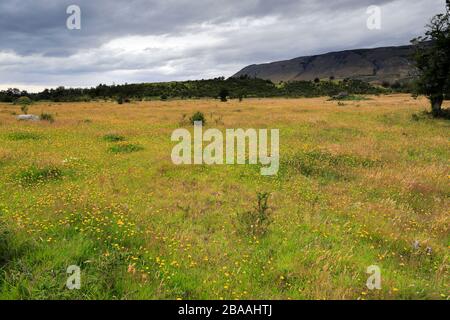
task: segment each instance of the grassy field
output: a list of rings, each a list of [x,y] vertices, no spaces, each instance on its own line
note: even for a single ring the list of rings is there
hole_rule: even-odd
[[[414,100],[408,95],[371,97],[367,100],[338,102],[325,99],[254,99],[224,103],[212,100],[158,101],[118,105],[111,102],[76,103],[41,103],[31,106],[29,112],[35,114],[52,113],[56,122],[19,123],[12,114],[21,112],[18,106],[0,103],[0,299],[449,299],[448,279],[450,170],[449,121],[431,119],[421,112],[429,106],[425,99]],[[228,128],[280,128],[280,170],[277,176],[262,177],[257,165],[213,166],[174,166],[171,161],[171,133],[180,126],[184,114],[188,119],[196,110],[206,114],[207,127]],[[257,195],[269,192],[270,221],[261,233],[249,232],[249,222],[242,217],[257,206]],[[371,291],[366,288],[366,268],[372,265],[381,267],[382,289]],[[66,289],[67,269],[71,264],[81,266],[81,290]]]

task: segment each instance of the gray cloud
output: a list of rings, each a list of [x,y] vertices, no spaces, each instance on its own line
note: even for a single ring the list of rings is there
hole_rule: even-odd
[[[176,80],[192,78],[205,78],[223,75],[228,76],[248,64],[291,58],[298,56],[352,48],[407,44],[411,38],[423,32],[423,27],[432,15],[443,10],[445,0],[341,0],[337,1],[289,0],[229,0],[225,1],[209,0],[131,0],[127,1],[93,0],[44,0],[40,1],[24,0],[5,0],[0,3],[0,87],[15,84],[26,86],[90,86],[100,83],[113,83]],[[80,5],[82,12],[82,30],[66,30],[66,8],[72,4]],[[374,31],[366,29],[366,10],[369,5],[379,5],[382,9],[382,29]]]

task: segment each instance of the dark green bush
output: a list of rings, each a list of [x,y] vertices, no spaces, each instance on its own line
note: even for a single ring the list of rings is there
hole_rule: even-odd
[[[55,120],[53,115],[48,113],[41,113],[40,118],[43,121],[49,121],[47,122],[53,123]]]
[[[206,119],[203,113],[201,112],[196,112],[190,119],[191,124],[194,124],[194,122],[201,121],[203,124],[204,126],[206,123]]]
[[[227,102],[227,99],[229,95],[229,90],[225,88],[222,88],[219,93],[220,100],[223,102]]]
[[[115,145],[109,148],[109,151],[113,153],[118,154],[122,153],[123,154],[136,152],[140,151],[144,149],[142,146],[131,144],[118,144],[120,145]]]
[[[103,140],[109,142],[118,142],[125,141],[125,137],[117,134],[108,134],[104,136],[103,135]]]

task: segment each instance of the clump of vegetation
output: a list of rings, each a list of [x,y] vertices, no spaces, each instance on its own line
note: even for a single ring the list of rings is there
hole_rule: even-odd
[[[20,105],[21,106],[21,110],[24,114],[28,114],[28,110],[30,105],[33,103],[31,99],[29,97],[25,96],[18,98],[15,102],[16,105]]]
[[[196,122],[202,122],[203,125],[207,124],[206,123],[206,119],[203,113],[201,112],[196,112],[190,119],[191,124],[194,124]]]
[[[63,176],[62,170],[55,166],[48,166],[40,168],[36,166],[33,166],[26,170],[27,171],[21,172],[18,176],[18,181],[23,185],[33,185],[61,179]]]
[[[246,234],[256,237],[262,236],[267,233],[269,226],[271,222],[271,209],[268,205],[268,200],[270,196],[270,193],[257,193],[257,204],[254,209],[240,214],[238,215],[238,219],[241,230]]]
[[[119,142],[124,141],[126,140],[124,136],[116,134],[108,134],[104,136],[103,135],[103,140],[109,142]]]
[[[45,121],[49,121],[47,122],[53,123],[55,120],[54,116],[52,114],[46,113],[41,113],[40,118],[40,120]]]
[[[132,153],[136,152],[141,151],[144,149],[142,146],[133,144],[118,144],[120,145],[115,145],[109,148],[109,151],[116,154],[121,154]]]
[[[42,138],[41,136],[35,133],[29,132],[17,132],[9,134],[8,138],[13,141],[30,140],[38,140]]]

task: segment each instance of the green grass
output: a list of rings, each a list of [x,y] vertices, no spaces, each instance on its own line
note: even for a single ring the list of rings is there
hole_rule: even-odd
[[[46,105],[45,109],[59,117],[53,126],[43,123],[18,123],[10,114],[0,113],[0,243],[0,299],[350,299],[448,299],[449,198],[448,147],[449,121],[426,118],[413,119],[423,108],[425,101],[400,96],[378,97],[342,109],[325,99],[248,99],[222,104],[213,100],[152,101],[120,106],[114,103]],[[222,131],[228,128],[280,128],[280,170],[278,176],[262,177],[259,165],[213,166],[175,166],[170,159],[173,143],[169,139],[184,114],[190,115],[199,110],[210,118],[221,118],[220,124],[208,123]],[[367,266],[378,265],[382,272],[382,290],[370,291],[365,287]],[[70,265],[81,267],[81,290],[68,290],[65,286]],[[11,134],[29,132],[46,139],[11,139]],[[112,128],[129,142],[102,139]],[[414,240],[420,241],[420,249],[413,249]],[[89,125],[82,124],[84,119],[92,119]],[[261,196],[270,194],[266,204]]]

